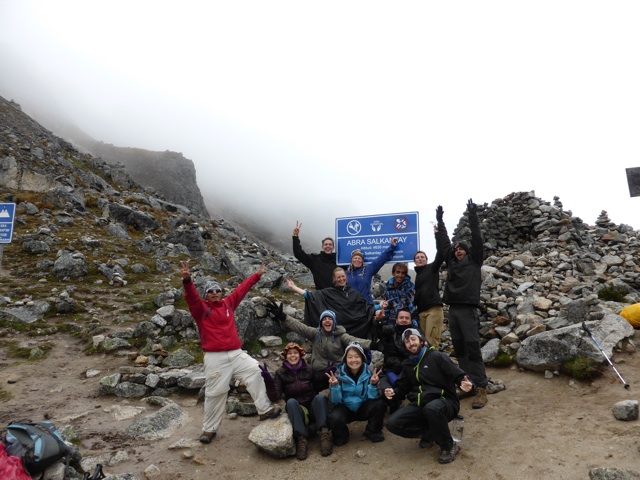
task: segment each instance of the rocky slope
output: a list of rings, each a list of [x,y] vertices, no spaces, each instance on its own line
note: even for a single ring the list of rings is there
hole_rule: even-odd
[[[148,370],[123,370],[101,382],[101,393],[131,397],[168,395],[186,389],[199,390],[202,378],[196,373],[200,356],[194,325],[181,298],[177,261],[190,258],[197,287],[213,277],[229,290],[264,263],[269,271],[238,310],[238,328],[246,347],[261,356],[258,338],[285,335],[278,325],[266,317],[267,297],[284,301],[290,313],[302,319],[302,300],[282,288],[284,278],[291,277],[303,286],[312,284],[307,270],[285,253],[279,252],[245,232],[139,186],[122,167],[81,152],[22,113],[18,105],[0,98],[0,201],[17,203],[13,243],[3,246],[0,293],[0,364],[8,365],[16,357],[44,358],[52,347],[47,336],[67,331],[84,343],[87,352],[130,357],[130,365],[144,365]],[[521,368],[552,372],[566,368],[566,361],[585,356],[602,361],[598,351],[580,333],[580,322],[588,322],[608,353],[635,351],[630,325],[616,314],[627,304],[640,302],[640,234],[628,226],[612,224],[604,211],[594,226],[585,225],[555,199],[553,203],[537,198],[533,192],[517,192],[478,206],[487,252],[483,273],[481,329],[485,362],[516,362]],[[467,220],[462,217],[453,232],[457,240],[469,239]],[[168,372],[188,366],[180,380]],[[377,298],[383,293],[381,280],[372,287]],[[446,334],[441,349],[450,349]]]

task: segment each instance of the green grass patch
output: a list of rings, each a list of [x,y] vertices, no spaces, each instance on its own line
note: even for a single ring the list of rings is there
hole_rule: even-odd
[[[578,357],[564,363],[561,370],[576,380],[591,380],[601,376],[602,372],[599,363],[588,357]]]
[[[626,293],[618,289],[613,286],[608,286],[601,289],[598,293],[598,298],[605,301],[624,302],[625,297]]]
[[[39,345],[26,347],[20,346],[18,342],[7,340],[0,342],[0,347],[4,348],[8,357],[12,358],[25,359],[32,361],[35,361],[43,359],[47,357],[48,353],[53,347],[50,343],[47,342]],[[39,349],[42,353],[38,355],[33,356],[35,349]]]
[[[502,368],[510,366],[512,364],[513,360],[510,354],[501,350],[500,350],[496,358],[493,362],[493,366],[495,367]]]

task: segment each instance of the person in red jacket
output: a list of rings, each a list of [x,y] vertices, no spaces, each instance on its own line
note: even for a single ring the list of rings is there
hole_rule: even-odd
[[[246,279],[226,297],[223,298],[223,290],[217,282],[209,282],[205,286],[202,300],[191,280],[188,261],[181,262],[181,274],[183,281],[184,295],[191,314],[197,324],[201,347],[204,352],[205,388],[204,416],[203,429],[200,439],[201,443],[210,443],[215,436],[220,425],[226,409],[227,395],[232,378],[240,379],[253,399],[261,421],[276,417],[282,412],[281,408],[272,404],[268,397],[258,361],[241,349],[242,345],[236,328],[234,311],[249,291],[260,279],[265,272],[265,268],[262,264],[257,272]]]

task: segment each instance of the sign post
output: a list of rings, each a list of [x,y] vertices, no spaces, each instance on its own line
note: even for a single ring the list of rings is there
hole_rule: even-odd
[[[14,223],[16,203],[0,203],[0,269],[2,265],[3,248],[4,244],[11,243]]]
[[[626,173],[630,195],[632,197],[640,196],[640,166],[635,168],[627,168]]]
[[[401,213],[354,217],[336,218],[336,252],[338,265],[348,265],[351,260],[351,252],[356,249],[361,250],[364,256],[365,265],[370,263],[389,247],[393,238],[398,238],[398,243],[391,262],[408,262],[413,261],[413,256],[419,248],[419,223],[418,212]]]

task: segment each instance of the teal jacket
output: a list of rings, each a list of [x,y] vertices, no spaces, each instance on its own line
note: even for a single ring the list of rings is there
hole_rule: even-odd
[[[337,367],[336,374],[339,384],[330,388],[330,399],[333,404],[343,404],[352,411],[357,412],[364,403],[368,400],[374,400],[378,398],[378,391],[376,386],[370,384],[371,373],[365,365],[362,372],[356,382],[345,372],[346,364],[341,364]]]

